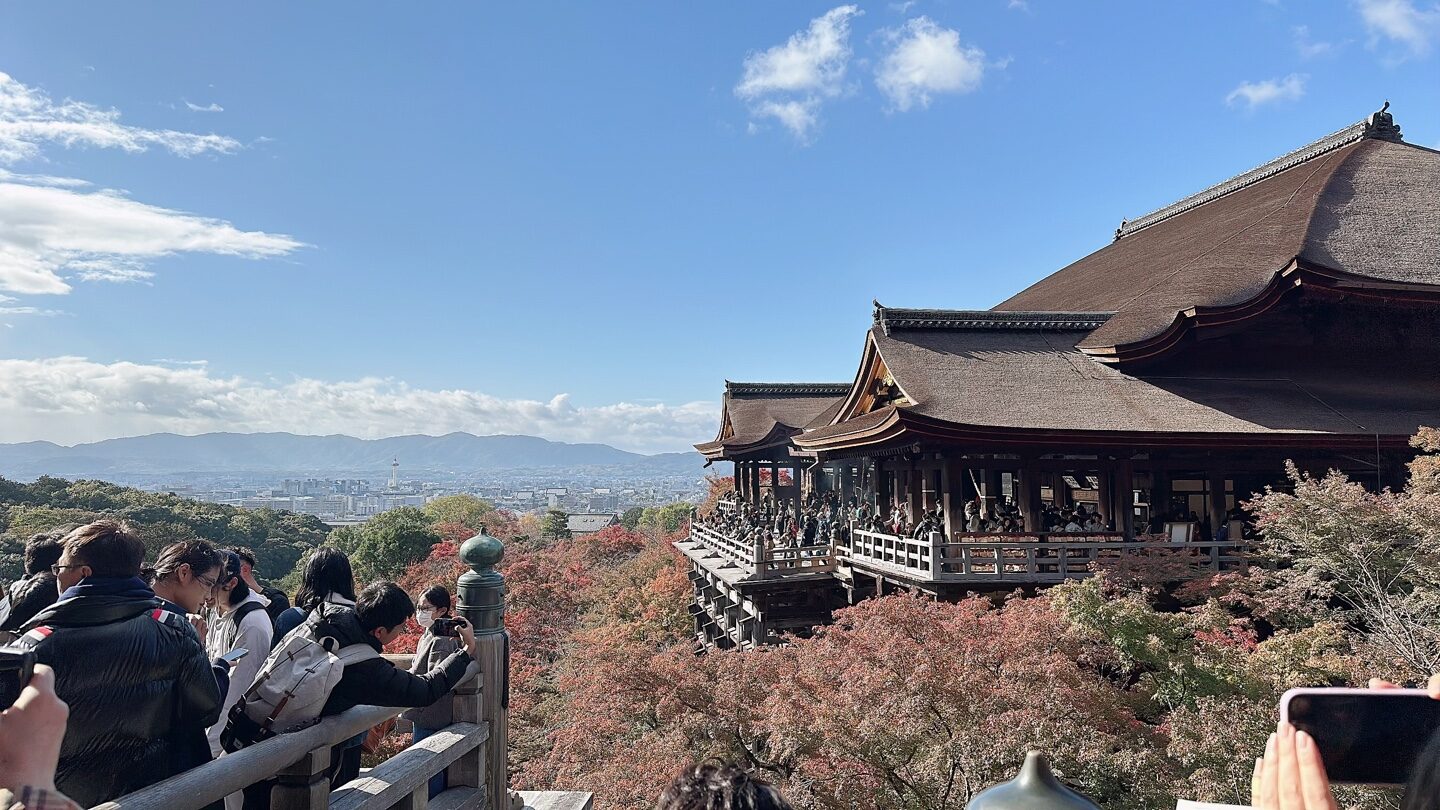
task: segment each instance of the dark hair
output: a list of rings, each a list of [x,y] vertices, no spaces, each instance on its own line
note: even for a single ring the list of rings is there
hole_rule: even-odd
[[[1410,779],[1405,789],[1401,806],[1402,810],[1437,810],[1440,806],[1440,731],[1432,735],[1427,745],[1415,762]]]
[[[350,562],[344,552],[332,547],[319,547],[314,550],[306,560],[300,585],[296,595],[296,605],[307,611],[312,610],[332,594],[352,601],[356,599],[354,578]]]
[[[249,597],[251,590],[245,580],[240,576],[242,559],[237,553],[230,551],[220,551],[219,555],[221,560],[222,572],[218,583],[222,586],[229,582],[233,577],[237,583],[231,590],[228,597],[228,604],[235,606]]]
[[[451,595],[446,587],[439,585],[433,585],[421,593],[420,600],[442,609],[449,609],[452,605]]]
[[[256,565],[256,557],[254,551],[247,547],[233,547],[231,551],[241,559],[244,563],[248,565],[253,569]]]
[[[145,579],[152,585],[174,573],[182,565],[189,564],[192,574],[197,575],[222,566],[221,555],[210,542],[199,539],[192,539],[171,544],[161,551],[154,564],[143,569]]]
[[[144,545],[126,523],[107,519],[92,522],[78,527],[65,536],[62,543],[73,561],[90,567],[93,577],[134,577],[140,574],[145,552]]]
[[[380,628],[392,628],[405,623],[415,612],[414,604],[402,588],[395,583],[382,581],[371,584],[363,590],[356,601],[355,611],[363,630],[367,633]]]
[[[27,540],[24,549],[24,566],[26,575],[32,575],[48,571],[51,567],[57,563],[63,551],[61,539],[64,535],[53,532],[35,534]]]
[[[771,784],[750,775],[735,765],[715,760],[709,760],[680,774],[660,796],[656,810],[793,810],[791,806]]]

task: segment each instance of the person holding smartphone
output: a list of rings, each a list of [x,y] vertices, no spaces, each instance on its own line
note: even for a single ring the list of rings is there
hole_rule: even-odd
[[[1256,810],[1336,810],[1337,806],[1322,756],[1322,748],[1312,735],[1282,720],[1270,736],[1263,756],[1257,758],[1252,778],[1252,807]],[[1440,810],[1440,732],[1436,732],[1429,740],[1415,762],[1403,795],[1402,810]],[[1430,698],[1440,700],[1440,674],[1429,679],[1427,690]],[[1369,685],[1374,690],[1396,689],[1396,685],[1373,678]]]
[[[428,673],[462,647],[458,635],[435,633],[437,620],[441,631],[445,631],[452,614],[452,597],[444,586],[436,585],[425,590],[417,601],[416,621],[425,631],[418,644],[410,672],[417,675]],[[412,743],[420,741],[453,723],[453,699],[446,695],[430,705],[406,711],[400,716],[413,724]],[[429,795],[432,799],[446,788],[446,774],[442,771],[429,780]]]

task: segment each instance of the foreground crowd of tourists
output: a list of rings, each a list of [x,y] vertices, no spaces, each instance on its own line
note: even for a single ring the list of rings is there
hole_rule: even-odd
[[[437,637],[432,631],[452,610],[450,593],[438,585],[420,595],[420,607],[394,582],[374,582],[357,593],[349,559],[337,549],[320,547],[308,557],[293,608],[283,593],[258,583],[253,553],[245,549],[220,549],[201,539],[166,546],[147,566],[143,542],[121,522],[101,520],[58,535],[35,535],[25,546],[26,577],[9,587],[0,632],[12,647],[32,652],[35,664],[31,683],[0,719],[0,808],[90,807],[128,794],[247,746],[361,705],[411,708],[416,740],[451,724],[449,692],[470,674],[476,650],[473,630],[462,621],[445,622],[449,636]],[[426,629],[411,671],[397,668],[380,655],[385,645],[403,634],[412,616]],[[332,750],[331,785],[339,786],[359,775],[363,733]],[[225,810],[268,808],[271,782],[263,782],[224,798]],[[310,674],[338,673],[327,692],[322,679]],[[431,784],[432,794],[444,789],[443,774]]]
[[[34,671],[12,704],[0,714],[0,810],[72,810],[112,800],[291,729],[293,710],[307,692],[293,682],[286,662],[313,662],[314,649],[345,663],[332,687],[318,696],[314,716],[298,716],[302,727],[361,704],[406,708],[416,742],[452,724],[450,692],[474,672],[475,637],[463,620],[454,620],[451,593],[441,584],[427,588],[416,602],[395,583],[377,581],[357,593],[349,559],[335,548],[318,548],[307,558],[293,608],[286,596],[256,579],[254,554],[245,549],[219,549],[203,539],[170,544],[147,566],[142,541],[122,523],[102,519],[61,534],[33,536],[25,548],[26,576],[0,595],[0,638],[34,654]],[[1334,810],[1336,806],[1316,744],[1307,735],[1282,721],[1255,766],[1252,799],[1257,810]],[[733,765],[710,761],[683,772],[659,797],[657,810],[787,810],[790,806],[775,787]],[[1405,795],[1403,810],[1440,810],[1440,739],[1438,734],[1419,757]],[[364,733],[333,748],[330,781],[335,788],[358,777]],[[409,672],[379,656],[385,645],[401,635],[412,617],[425,629]],[[807,516],[834,529],[840,505],[815,498],[795,526],[769,529],[803,539]],[[225,810],[269,807],[271,783],[266,781],[224,798]],[[428,785],[431,797],[446,789],[442,773]],[[768,513],[760,509],[733,519],[761,521]],[[1429,684],[1430,697],[1440,700],[1440,675]],[[284,699],[266,703],[278,688]]]

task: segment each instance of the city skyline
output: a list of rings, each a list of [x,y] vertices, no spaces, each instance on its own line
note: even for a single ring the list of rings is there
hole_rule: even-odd
[[[850,381],[873,297],[893,306],[985,308],[1107,243],[1114,226],[1360,119],[1388,98],[1409,142],[1440,147],[1440,90],[1434,81],[1440,10],[1407,0],[1375,0],[1296,6],[1258,0],[1225,9],[1116,5],[1103,14],[1037,0],[968,5],[946,2],[685,7],[631,4],[548,15],[522,8],[451,9],[408,18],[262,5],[244,10],[147,6],[125,8],[11,7],[0,35],[0,391],[0,442],[47,440],[65,444],[153,432],[286,431],[305,434],[514,433],[649,453],[683,450],[714,435],[721,379]],[[775,299],[772,307],[726,305],[759,295]]]

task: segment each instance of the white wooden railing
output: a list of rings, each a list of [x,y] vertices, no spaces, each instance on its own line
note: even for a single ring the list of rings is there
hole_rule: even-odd
[[[741,541],[718,529],[697,521],[690,526],[690,540],[699,543],[741,569],[752,579],[762,579],[828,572],[834,569],[834,551],[828,543],[799,546],[771,547],[759,542]]]
[[[927,581],[1050,583],[1089,576],[1096,562],[1160,549],[1194,556],[1195,563],[1216,571],[1236,570],[1245,564],[1247,544],[1231,542],[1125,542],[1113,533],[1083,534],[1059,533],[1031,533],[1014,535],[960,534],[961,542],[944,542],[942,533],[936,532],[922,538],[910,538],[863,530],[852,531],[849,548],[838,551],[840,560],[854,565],[871,566]]]

